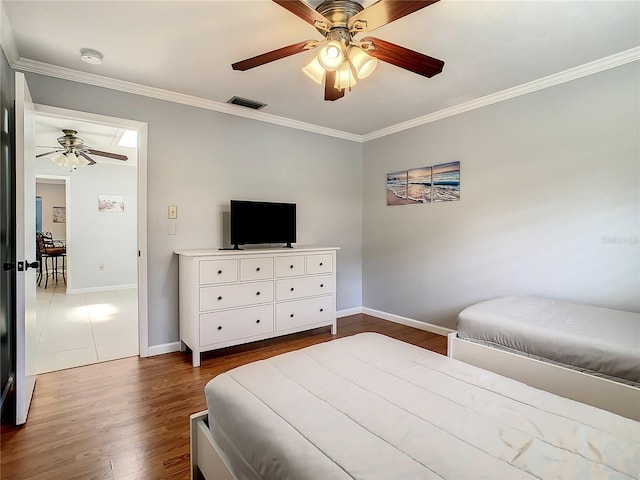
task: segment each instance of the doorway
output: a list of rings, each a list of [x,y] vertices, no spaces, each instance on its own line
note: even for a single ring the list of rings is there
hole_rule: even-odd
[[[76,130],[85,143],[95,150],[126,155],[126,162],[95,156],[96,163],[70,170],[51,161],[54,155],[45,155],[36,159],[35,171],[37,192],[42,198],[42,228],[66,246],[65,276],[59,274],[49,277],[49,282],[41,281],[37,289],[38,338],[36,360],[37,374],[136,355],[146,356],[148,349],[146,307],[146,233],[146,201],[146,174],[146,124],[132,121],[45,106],[36,106],[36,134],[37,154],[47,153],[54,148],[63,128]],[[105,197],[118,198],[123,202],[122,211],[104,211],[98,203]],[[118,145],[125,132],[134,133],[138,140],[134,146],[125,147]]]

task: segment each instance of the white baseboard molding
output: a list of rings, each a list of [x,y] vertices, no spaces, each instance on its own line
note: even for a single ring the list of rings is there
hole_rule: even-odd
[[[386,320],[423,330],[436,334],[444,336],[447,336],[455,330],[441,326],[420,321],[413,319],[364,307],[362,309],[362,313],[380,318]]]
[[[448,328],[416,320],[384,312],[364,307],[355,307],[347,309],[336,311],[336,317],[339,318],[357,314],[366,314],[389,321],[405,325],[436,334],[446,336],[450,333],[456,331]],[[148,356],[153,356],[180,351],[180,341],[165,344],[150,346],[148,348]]]
[[[137,284],[127,284],[104,286],[97,287],[77,288],[67,288],[66,294],[80,294],[101,292],[119,290],[124,290],[133,289],[137,288]]]
[[[355,307],[348,309],[340,310],[336,312],[336,318],[340,318],[352,315],[364,313],[362,307]]]
[[[149,346],[148,349],[148,356],[153,356],[180,351],[180,341],[174,342],[164,344]]]

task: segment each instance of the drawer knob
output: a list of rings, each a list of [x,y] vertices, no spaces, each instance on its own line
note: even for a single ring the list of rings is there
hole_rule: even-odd
[[[257,267],[256,270],[258,272],[261,270],[260,267]]]
[[[218,326],[217,329],[218,330],[222,330],[222,326]]]
[[[323,312],[325,310],[322,308],[320,308],[320,312]]]
[[[290,290],[291,291],[293,292],[294,291],[294,287],[291,287]]]
[[[324,286],[324,284],[320,284],[320,287],[323,288]]]
[[[259,296],[260,295],[260,291],[257,291],[256,294],[257,295]]]
[[[219,275],[222,274],[222,270],[218,270],[218,272],[217,272]]]
[[[257,318],[256,323],[259,324],[261,320],[259,318],[258,320]]]
[[[294,265],[290,265],[290,269],[293,269],[294,267]]]
[[[222,296],[218,296],[217,299],[218,301],[222,300]]]
[[[294,316],[293,312],[291,315],[290,313],[290,318],[293,318]]]
[[[319,266],[323,266],[323,262],[320,262]]]

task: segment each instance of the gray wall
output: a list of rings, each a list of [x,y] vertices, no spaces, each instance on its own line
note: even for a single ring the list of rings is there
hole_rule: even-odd
[[[137,284],[137,202],[137,170],[134,166],[114,165],[106,163],[84,167],[72,172],[55,164],[47,156],[35,160],[34,170],[37,175],[49,175],[64,176],[68,178],[70,204],[67,213],[69,236],[67,243],[67,293],[94,291],[131,286]],[[125,206],[124,212],[98,212],[98,194],[107,194],[120,195],[124,198]],[[51,207],[45,211],[45,202],[43,197],[43,221],[51,218]],[[64,186],[61,186],[63,191],[62,202],[56,205],[65,206]],[[53,224],[64,229],[65,224]],[[54,238],[60,238],[54,234]]]
[[[627,65],[366,143],[364,147],[363,238],[363,306],[452,328],[458,311],[471,303],[501,295],[532,294],[636,311],[640,310],[639,196],[640,188],[639,62]],[[461,161],[461,201],[426,205],[386,206],[385,173],[453,161]]]
[[[173,250],[192,248],[218,248],[223,242],[223,211],[228,210],[229,199],[257,199],[269,201],[290,201],[298,204],[298,244],[338,245],[338,283],[337,306],[339,310],[361,306],[362,236],[362,146],[356,143],[210,111],[34,74],[26,74],[35,103],[148,122],[148,274],[149,296],[149,346],[178,341],[178,262]],[[177,235],[168,235],[167,205],[178,205]]]

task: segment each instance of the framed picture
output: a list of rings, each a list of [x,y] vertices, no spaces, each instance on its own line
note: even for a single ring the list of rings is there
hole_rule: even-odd
[[[433,189],[432,200],[435,202],[460,200],[460,162],[456,161],[433,166]]]
[[[66,223],[66,207],[58,207],[54,206],[53,208],[52,206],[53,214],[53,223]]]
[[[400,172],[393,172],[387,173],[386,187],[387,191],[387,205],[407,205],[407,171],[402,171]]]
[[[124,212],[124,197],[121,195],[110,195],[98,194],[98,212]]]
[[[430,203],[432,200],[432,166],[419,168],[408,170],[408,203]]]

